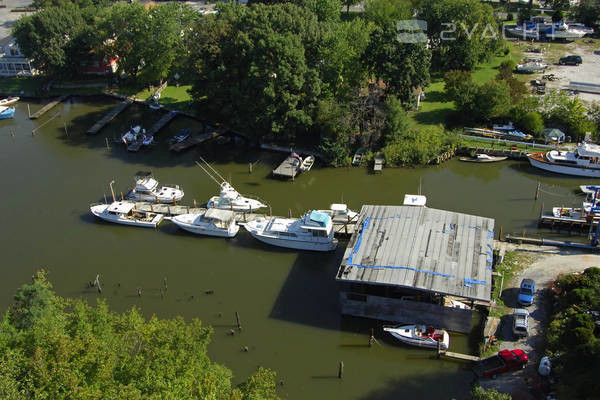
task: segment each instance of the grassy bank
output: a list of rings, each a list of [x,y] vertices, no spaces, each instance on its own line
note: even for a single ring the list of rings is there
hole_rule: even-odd
[[[498,149],[511,150],[512,146],[516,146],[516,150],[523,151],[531,152],[542,151],[548,151],[548,148],[537,147],[529,143],[518,144],[508,143],[493,141],[487,141],[482,139],[472,138],[463,138],[461,137],[459,141],[459,145],[463,147],[475,147],[485,149]]]

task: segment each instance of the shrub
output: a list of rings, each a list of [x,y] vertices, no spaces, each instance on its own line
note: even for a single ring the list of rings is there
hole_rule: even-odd
[[[530,133],[535,136],[539,137],[541,133],[544,128],[544,124],[542,116],[538,112],[530,111],[523,115],[517,122],[518,126],[522,129],[527,133]]]

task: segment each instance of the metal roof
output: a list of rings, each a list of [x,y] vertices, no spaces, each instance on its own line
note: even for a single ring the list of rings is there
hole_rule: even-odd
[[[494,227],[494,219],[418,206],[384,206],[364,205],[361,210],[356,227],[345,252],[336,280],[340,282],[352,282],[407,287],[426,291],[484,301],[491,300],[491,291]]]

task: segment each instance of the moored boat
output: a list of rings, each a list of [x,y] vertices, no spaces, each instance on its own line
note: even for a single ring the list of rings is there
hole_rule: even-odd
[[[211,208],[200,214],[182,214],[174,217],[170,220],[180,228],[195,234],[211,236],[233,238],[238,232],[240,227],[236,224],[234,211]]]
[[[303,172],[307,172],[311,169],[314,164],[315,160],[315,158],[313,155],[309,155],[302,160],[300,167],[300,171]]]
[[[492,156],[485,154],[477,154],[476,157],[460,157],[459,160],[462,161],[466,162],[487,163],[492,162],[503,161],[507,159],[507,157],[505,156]]]
[[[8,98],[0,99],[0,106],[6,106],[11,105],[19,101],[21,99],[18,97],[6,97]]]
[[[599,191],[600,191],[600,186],[592,185],[581,185],[580,188],[581,191],[586,194],[593,194]]]
[[[354,155],[352,162],[352,165],[355,166],[360,166],[362,162],[364,153],[364,149],[360,148],[359,148]]]
[[[191,134],[191,130],[186,128],[181,131],[179,135],[172,136],[169,140],[169,144],[171,145],[182,142],[183,141],[188,138]]]
[[[141,171],[137,171],[135,178],[135,186],[127,195],[127,200],[137,201],[141,201],[161,203],[171,203],[179,201],[183,198],[184,194],[183,190],[178,185],[168,186],[160,186],[158,181],[153,176],[151,172]]]
[[[135,209],[135,203],[128,201],[116,201],[111,204],[93,204],[89,207],[93,215],[106,221],[126,225],[142,227],[149,227],[156,228],[163,218],[163,215],[157,213],[140,211]]]
[[[282,247],[302,250],[319,251],[333,251],[337,246],[337,241],[334,237],[332,219],[328,214],[314,210],[303,215],[301,219],[272,217],[262,217],[244,224],[245,229],[255,238],[267,244]]]
[[[141,126],[137,125],[138,126],[131,127],[128,131],[121,135],[121,141],[127,146],[128,146],[142,139],[142,137],[145,133],[145,129],[141,128]]]
[[[554,150],[547,152],[543,152],[529,153],[527,156],[529,161],[532,166],[548,171],[561,174],[600,178],[600,146],[586,143],[580,143],[575,151],[568,151]]]
[[[341,204],[335,203],[330,205],[330,208],[327,210],[317,210],[321,212],[328,214],[335,221],[344,221],[342,222],[353,221],[357,219],[358,213],[349,209],[346,204]]]
[[[423,325],[402,325],[404,326],[384,327],[383,330],[387,332],[400,341],[407,344],[432,349],[437,349],[439,344],[440,350],[447,350],[449,347],[449,335],[446,330]]]
[[[7,119],[12,118],[14,117],[15,109],[16,108],[12,107],[0,106],[0,119]]]

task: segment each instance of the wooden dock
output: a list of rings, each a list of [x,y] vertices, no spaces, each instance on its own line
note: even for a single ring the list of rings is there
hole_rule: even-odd
[[[375,157],[374,166],[373,170],[375,171],[373,172],[382,172],[383,167],[384,163],[384,158],[382,154],[380,153],[378,153]]]
[[[466,354],[451,352],[443,350],[438,350],[438,357],[444,357],[451,358],[456,360],[473,362],[477,362],[481,360],[481,358],[477,356],[474,356]]]
[[[147,131],[147,135],[152,136],[156,135],[156,134],[174,118],[179,114],[177,111],[170,111],[161,117],[158,122],[157,122]]]
[[[600,247],[596,247],[585,243],[579,242],[564,241],[551,239],[527,237],[521,236],[515,236],[507,235],[505,239],[508,242],[520,244],[530,244],[542,246],[547,246],[564,247],[575,248],[584,250],[588,250],[596,252],[600,251]]]
[[[36,119],[40,117],[60,103],[67,99],[70,95],[62,95],[55,100],[47,104],[40,109],[29,117],[31,119]]]
[[[208,208],[169,204],[156,204],[145,202],[136,202],[135,209],[142,212],[152,212],[162,214],[170,217],[185,214],[199,214],[205,212]],[[349,221],[337,219],[333,219],[333,228],[335,236],[342,237],[346,237],[352,234],[355,229],[355,221]],[[252,221],[259,218],[287,218],[285,217],[274,217],[270,216],[266,213],[257,213],[235,212],[235,218],[237,223],[243,223]]]
[[[273,176],[281,177],[289,179],[294,179],[297,174],[299,174],[300,170],[301,161],[296,157],[290,155],[275,169],[272,172]]]
[[[576,234],[587,235],[592,227],[596,227],[599,222],[598,218],[589,219],[579,218],[557,217],[550,213],[546,214],[542,214],[539,219],[538,224],[539,227],[548,228],[552,230],[563,231],[568,231],[570,235],[574,231]]]
[[[96,134],[107,124],[112,120],[119,114],[124,110],[130,106],[133,102],[132,98],[127,98],[112,109],[103,117],[90,128],[85,132],[88,134]]]
[[[222,135],[223,131],[212,131],[210,132],[201,134],[193,136],[191,136],[184,140],[178,143],[172,144],[168,149],[176,152],[180,152],[186,149],[197,145],[204,142]]]

